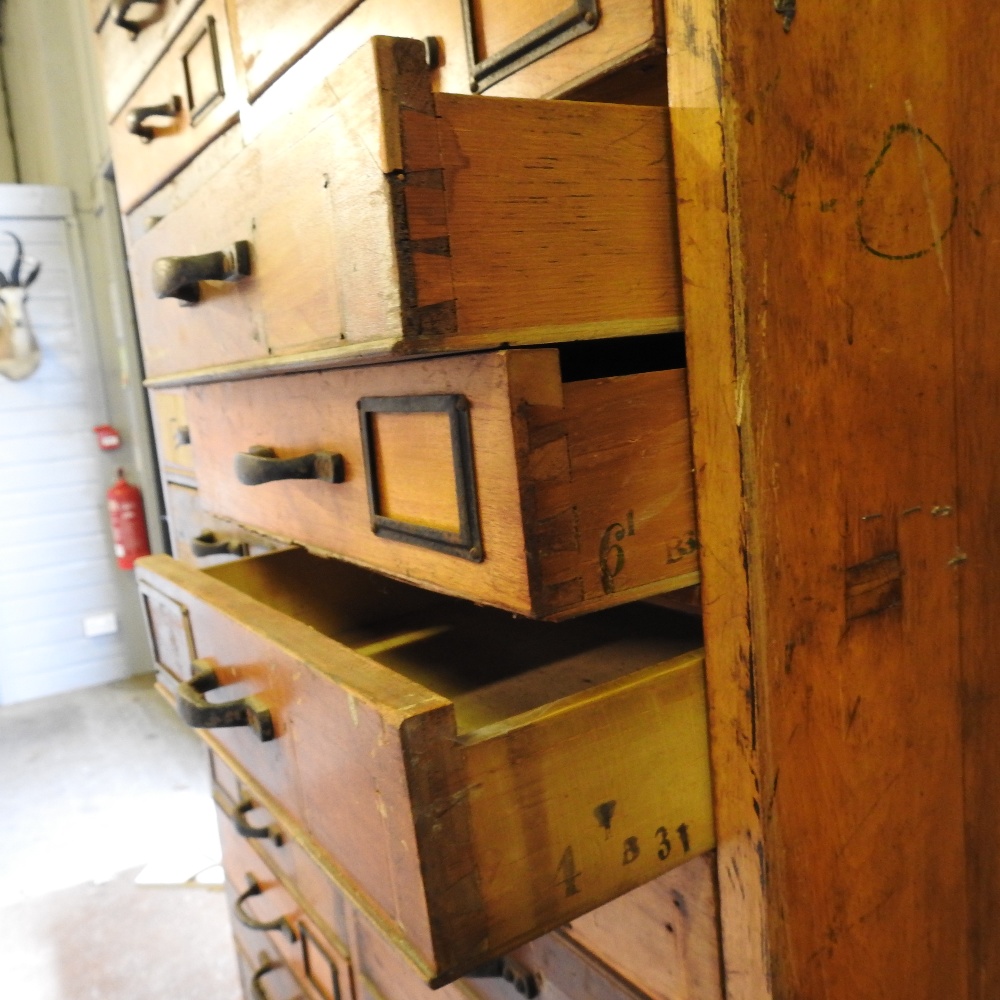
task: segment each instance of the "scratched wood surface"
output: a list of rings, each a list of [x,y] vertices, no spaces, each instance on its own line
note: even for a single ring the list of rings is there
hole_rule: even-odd
[[[716,857],[712,852],[692,860],[621,897],[572,921],[564,932],[589,949],[654,1000],[723,1000],[718,924],[719,915],[715,882]]]
[[[968,571],[966,551],[979,558],[983,595],[994,585],[985,505],[996,465],[973,441],[994,415],[973,388],[984,356],[982,297],[994,295],[981,238],[969,223],[992,173],[971,108],[992,72],[982,23],[957,24],[952,10],[890,1],[864,13],[833,5],[727,6],[720,33],[715,5],[668,4],[668,35],[679,59],[670,81],[679,197],[691,199],[680,216],[702,555],[726,986],[730,1000],[826,1000],[996,996],[997,924],[987,913],[997,897],[998,866],[989,848],[998,804],[983,724],[995,699],[992,636],[985,598],[969,604],[959,632],[959,581]],[[706,249],[697,226],[704,224],[717,279],[704,286]],[[732,288],[731,314],[713,315],[707,292],[722,302]]]
[[[318,560],[295,550],[198,571],[162,555],[143,560],[139,573],[143,586],[188,611],[196,655],[213,663],[226,697],[257,696],[272,712],[276,738],[264,743],[242,726],[210,733],[211,745],[261,792],[259,800],[277,818],[287,817],[327,855],[363,908],[388,925],[425,978],[441,983],[538,936],[713,847],[706,714],[699,627],[661,609],[635,604],[555,627],[425,593],[341,563]],[[337,789],[337,795],[316,795],[316,788]],[[421,610],[404,615],[408,601]]]

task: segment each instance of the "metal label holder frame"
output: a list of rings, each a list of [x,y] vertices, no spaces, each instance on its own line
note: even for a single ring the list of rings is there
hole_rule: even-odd
[[[572,40],[594,30],[600,21],[599,0],[574,0],[569,7],[492,55],[480,58],[476,45],[474,18],[471,0],[461,0],[470,75],[470,90],[475,93],[486,89]]]
[[[189,112],[190,127],[194,127],[207,112],[225,97],[225,93],[220,54],[214,16],[209,15],[203,28],[197,34],[181,56],[184,73],[186,95]],[[216,81],[216,91],[208,96],[196,107],[188,58],[207,34],[208,35]]]
[[[464,396],[456,394],[435,394],[386,397],[366,397],[358,400],[362,446],[370,513],[373,532],[380,537],[416,545],[479,563],[484,558],[478,512],[478,500],[473,459],[469,400]],[[459,520],[459,532],[451,532],[386,516],[380,509],[380,495],[372,417],[380,413],[425,413],[442,412],[449,416],[452,452]]]

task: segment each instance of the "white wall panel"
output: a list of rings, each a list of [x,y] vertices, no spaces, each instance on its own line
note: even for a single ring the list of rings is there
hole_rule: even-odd
[[[41,275],[28,294],[27,313],[42,350],[42,363],[31,377],[17,383],[0,376],[0,580],[0,702],[7,703],[118,679],[132,673],[119,635],[84,638],[83,617],[116,609],[117,570],[111,557],[104,502],[107,472],[91,429],[100,416],[100,393],[95,391],[94,365],[74,271],[70,225],[65,218],[17,217],[18,187],[1,187],[0,246],[0,270],[9,271],[13,244],[2,232],[16,231],[29,255],[42,261]],[[24,189],[25,212],[46,214],[54,203],[68,205],[70,200],[53,189],[53,202],[45,200],[46,189]]]

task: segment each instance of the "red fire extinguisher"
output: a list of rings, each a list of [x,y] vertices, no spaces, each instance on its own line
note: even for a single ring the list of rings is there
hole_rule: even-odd
[[[150,551],[141,493],[138,487],[126,481],[123,471],[120,467],[117,471],[118,479],[107,492],[107,501],[111,524],[114,551],[119,568],[131,570],[136,559],[142,556],[149,555]]]

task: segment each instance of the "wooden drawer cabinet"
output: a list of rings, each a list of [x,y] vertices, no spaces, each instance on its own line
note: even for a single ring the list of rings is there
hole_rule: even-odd
[[[108,16],[101,21],[96,43],[105,89],[105,100],[109,121],[115,118],[174,38],[203,0],[112,0]]]
[[[191,647],[198,658],[197,688],[224,687],[219,696],[254,699],[243,708],[258,726],[216,729],[212,736],[328,855],[357,903],[389,930],[428,980],[445,981],[626,891],[713,846],[700,640],[695,622],[651,606],[633,604],[558,626],[526,621],[400,584],[350,566],[290,551],[196,572],[164,556],[143,559],[139,573],[164,684],[176,688],[177,665],[158,651]],[[196,701],[191,687],[178,689],[179,700]]]
[[[119,199],[124,211],[129,211],[179,169],[234,120],[238,112],[239,98],[228,31],[225,0],[206,0],[178,35],[148,76],[110,125],[110,139]]]
[[[459,356],[189,387],[187,401],[202,500],[206,510],[269,535],[368,565],[403,579],[535,617],[567,617],[693,583],[698,578],[684,369],[671,369],[569,381],[629,361],[630,346],[609,342],[583,350],[535,349]],[[643,364],[667,363],[671,345],[658,338],[641,338],[636,352]]]
[[[420,43],[383,37],[353,55],[311,99],[258,135],[235,159],[136,243],[131,261],[147,371],[151,377],[227,377],[253,368],[343,363],[360,358],[679,330],[681,318],[667,117],[664,109],[564,102],[508,101],[432,93]],[[192,259],[208,253],[223,254],[233,267],[200,271]],[[227,274],[237,280],[195,280],[199,273]],[[185,308],[173,296],[199,299]]]

